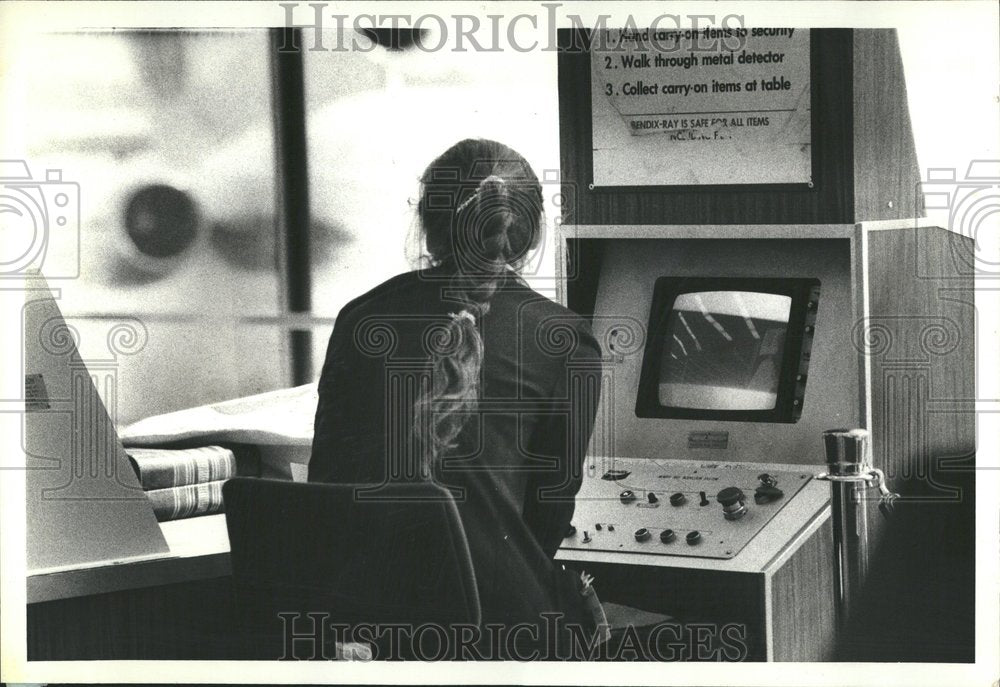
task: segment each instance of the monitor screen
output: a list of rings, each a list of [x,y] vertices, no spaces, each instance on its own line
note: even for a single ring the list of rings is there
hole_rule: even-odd
[[[753,279],[663,278],[657,280],[650,317],[637,409],[639,417],[689,417],[697,419],[726,419],[755,421],[794,422],[801,412],[808,362],[808,352],[818,304],[819,284],[815,279]]]
[[[777,399],[780,368],[792,298],[783,295],[734,291],[707,291],[681,294],[675,301],[660,334],[664,339],[659,369],[658,396],[660,405],[705,409],[732,410],[758,410],[773,409]]]

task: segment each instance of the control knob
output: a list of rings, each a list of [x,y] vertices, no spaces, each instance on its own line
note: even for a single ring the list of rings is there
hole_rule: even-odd
[[[759,474],[758,479],[762,485],[773,486],[777,486],[777,479],[767,473],[764,473],[760,475]]]

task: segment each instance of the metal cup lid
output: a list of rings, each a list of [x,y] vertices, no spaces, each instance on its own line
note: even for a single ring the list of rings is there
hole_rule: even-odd
[[[831,470],[831,474],[857,471],[861,466],[870,466],[870,434],[866,429],[833,429],[822,432],[826,453],[826,461]]]

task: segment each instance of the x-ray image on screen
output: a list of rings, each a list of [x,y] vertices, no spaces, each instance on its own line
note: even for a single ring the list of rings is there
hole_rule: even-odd
[[[768,293],[731,291],[705,291],[678,294],[662,328],[653,334],[663,338],[657,394],[660,405],[669,407],[712,410],[772,410],[777,403],[781,366],[792,301],[790,296]]]

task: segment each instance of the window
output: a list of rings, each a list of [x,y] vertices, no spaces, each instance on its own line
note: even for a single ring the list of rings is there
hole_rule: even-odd
[[[330,331],[342,305],[366,289],[413,266],[414,208],[419,176],[431,159],[464,136],[496,137],[524,153],[545,183],[548,223],[559,215],[556,54],[436,50],[387,50],[357,35],[345,51],[278,53],[286,29],[200,31],[105,31],[41,34],[12,68],[23,76],[22,112],[28,136],[25,157],[35,175],[54,168],[80,187],[79,279],[61,283],[60,307],[79,333],[85,358],[107,359],[106,334],[120,320],[136,320],[146,339],[141,351],[118,359],[117,422],[126,424],[150,415],[308,382],[317,379]],[[554,294],[552,244],[547,241],[529,272],[539,289]],[[52,247],[47,266],[76,259],[71,240]],[[284,255],[303,231],[308,258],[287,264]],[[305,156],[287,145],[297,132],[303,136]],[[309,222],[304,228],[287,214],[289,206]],[[287,184],[296,168],[309,183]],[[297,289],[307,292],[294,303]]]
[[[274,149],[271,122],[267,31],[242,32],[144,31],[39,34],[14,68],[22,70],[25,91],[21,100],[26,127],[26,159],[34,177],[44,176],[46,169],[60,169],[65,181],[80,184],[79,278],[51,284],[61,288],[59,306],[78,334],[85,359],[109,359],[106,335],[115,322],[134,319],[145,335],[145,346],[132,356],[118,356],[117,421],[126,423],[157,413],[282,387],[287,381],[283,336],[273,327],[259,323],[281,312],[280,287],[275,257]],[[43,273],[75,259],[73,236],[54,234]]]
[[[526,157],[545,184],[546,215],[549,227],[559,215],[557,74],[555,52],[498,52],[456,51],[455,35],[439,51],[420,46],[438,46],[440,36],[427,36],[423,42],[398,51],[378,46],[359,34],[338,37],[333,31],[323,37],[323,46],[349,48],[342,52],[304,51],[310,189],[313,309],[317,316],[335,317],[345,302],[390,277],[412,268],[409,259],[418,254],[415,202],[419,195],[418,181],[426,166],[449,146],[465,137],[493,138],[514,147]],[[535,287],[554,296],[553,242],[546,240],[542,250],[525,272]],[[319,328],[314,339],[315,370],[319,371],[331,327]],[[304,47],[315,45],[307,32]]]

